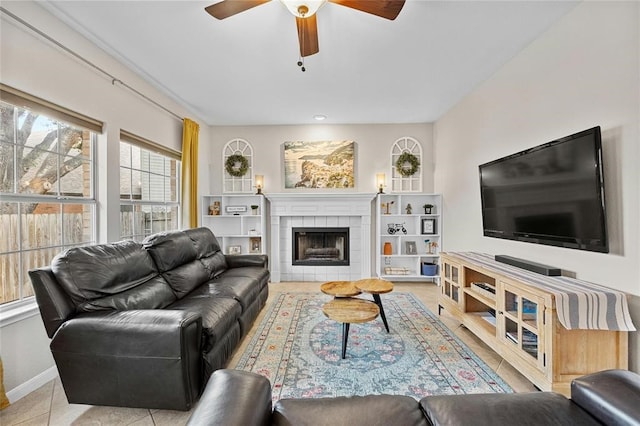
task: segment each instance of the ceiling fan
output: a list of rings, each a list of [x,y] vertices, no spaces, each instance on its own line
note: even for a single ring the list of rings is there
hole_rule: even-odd
[[[403,8],[405,0],[280,0],[295,17],[297,27],[301,59],[319,52],[317,26],[316,13],[321,6],[328,2],[340,5],[387,19],[394,20]],[[224,0],[204,8],[210,15],[221,20],[268,2],[272,0]],[[298,64],[304,72],[303,62],[299,60]]]

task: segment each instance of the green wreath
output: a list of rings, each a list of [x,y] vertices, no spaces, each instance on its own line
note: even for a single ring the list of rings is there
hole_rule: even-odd
[[[405,151],[400,155],[395,164],[396,170],[400,175],[404,177],[408,177],[412,176],[417,172],[420,165],[420,161],[417,156]]]
[[[239,154],[234,154],[226,158],[225,165],[225,169],[228,174],[234,177],[242,177],[247,173],[249,166],[248,160],[243,155]]]

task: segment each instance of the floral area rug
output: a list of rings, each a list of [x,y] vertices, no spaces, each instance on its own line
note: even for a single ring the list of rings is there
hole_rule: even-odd
[[[373,394],[386,394],[407,395],[419,399],[427,395],[477,393],[511,393],[511,388],[500,378],[419,301],[411,293],[392,293],[381,295],[390,330],[387,334],[380,317],[368,323],[351,324],[345,360],[341,358],[342,324],[326,318],[321,306],[332,298],[321,293],[282,293],[275,296],[274,301],[235,368],[260,374],[268,378],[272,384],[274,401],[283,398],[328,397]]]

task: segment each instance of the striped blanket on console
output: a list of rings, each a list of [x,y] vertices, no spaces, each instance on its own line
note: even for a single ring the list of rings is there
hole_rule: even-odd
[[[555,299],[556,311],[560,322],[566,329],[595,329],[604,330],[635,331],[629,312],[628,305],[625,293],[585,281],[567,277],[542,275],[495,261],[493,256],[488,254],[471,252],[456,252],[447,254],[459,257],[470,263],[518,280],[524,281],[528,284],[553,293]]]

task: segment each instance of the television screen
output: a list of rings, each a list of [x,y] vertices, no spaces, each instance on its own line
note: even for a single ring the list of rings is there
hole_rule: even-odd
[[[600,252],[608,252],[601,140],[600,126],[589,129],[479,166],[481,189],[483,227],[485,236],[523,241]]]

